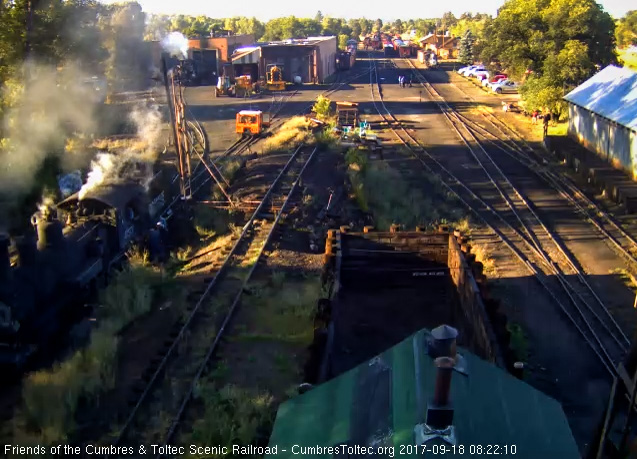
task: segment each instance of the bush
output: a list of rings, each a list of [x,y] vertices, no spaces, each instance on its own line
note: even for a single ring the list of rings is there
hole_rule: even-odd
[[[330,117],[331,111],[331,100],[321,95],[320,94],[317,98],[312,110],[317,116],[321,120],[325,120]]]

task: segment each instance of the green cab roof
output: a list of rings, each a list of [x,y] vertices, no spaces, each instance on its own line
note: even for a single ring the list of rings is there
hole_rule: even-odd
[[[355,446],[393,446],[395,456],[423,457],[440,451],[440,445],[445,445],[448,452],[451,445],[437,438],[425,444],[426,451],[408,446],[416,444],[414,430],[416,425],[424,422],[428,403],[433,398],[436,370],[433,359],[427,354],[427,344],[431,337],[429,330],[421,330],[375,358],[282,404],[278,411],[269,445],[277,457],[347,457],[358,455]],[[518,458],[558,457],[562,459],[580,458],[579,452],[560,404],[524,382],[459,347],[457,352],[463,357],[467,375],[453,371],[450,397],[454,412],[453,422],[456,439],[455,453],[465,457],[512,453]],[[317,447],[334,447],[348,444],[348,450],[320,451]]]

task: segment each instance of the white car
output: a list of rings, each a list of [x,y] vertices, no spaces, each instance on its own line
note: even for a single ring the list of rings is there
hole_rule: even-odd
[[[475,68],[479,66],[473,65],[472,65],[470,66],[463,67],[458,70],[458,73],[462,75],[466,75],[467,72],[474,69]]]
[[[476,67],[472,69],[465,72],[464,75],[469,78],[474,77],[476,76],[476,72],[479,72],[486,71],[486,68],[483,66],[476,66]]]
[[[505,93],[518,93],[519,88],[519,84],[510,80],[506,79],[491,85],[492,90],[496,93],[500,94]]]
[[[488,80],[488,79],[490,76],[490,72],[489,72],[485,70],[481,71],[477,71],[472,75],[479,81]]]

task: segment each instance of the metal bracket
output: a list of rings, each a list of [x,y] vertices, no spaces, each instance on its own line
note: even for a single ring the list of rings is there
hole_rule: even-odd
[[[418,424],[414,427],[415,444],[419,446],[424,444],[434,439],[438,438],[449,444],[454,446],[457,444],[457,440],[455,432],[455,428],[453,425],[443,429],[436,429],[431,427],[424,423]]]

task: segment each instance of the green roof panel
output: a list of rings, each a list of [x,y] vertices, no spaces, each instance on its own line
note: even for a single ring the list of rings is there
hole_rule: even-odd
[[[433,359],[427,355],[427,342],[430,337],[429,331],[421,330],[379,356],[283,404],[278,411],[269,447],[277,447],[277,457],[301,457],[319,458],[348,457],[361,453],[354,447],[393,447],[393,456],[423,456],[423,447],[416,452],[414,430],[416,424],[424,422],[428,403],[433,396],[436,370]],[[565,459],[580,457],[565,416],[559,403],[499,368],[460,348],[458,352],[464,357],[468,375],[453,371],[451,387],[451,402],[454,409],[455,453],[464,457],[474,457],[515,452],[517,458],[558,457]],[[426,455],[441,451],[441,444],[453,452],[452,446],[438,438],[426,443]],[[347,445],[350,455],[330,453],[326,448]]]

